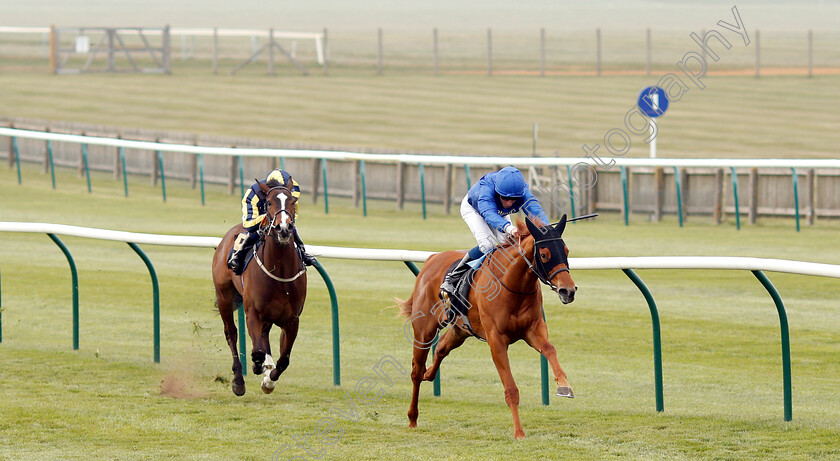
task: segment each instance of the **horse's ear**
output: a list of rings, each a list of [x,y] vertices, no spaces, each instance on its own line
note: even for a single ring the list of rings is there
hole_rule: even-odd
[[[255,179],[255,181],[259,186],[263,193],[269,193],[267,192],[271,189],[270,188],[266,183],[261,182],[257,179]]]
[[[562,235],[563,232],[566,226],[567,220],[567,216],[565,213],[561,218],[559,222],[555,225],[555,229]]]

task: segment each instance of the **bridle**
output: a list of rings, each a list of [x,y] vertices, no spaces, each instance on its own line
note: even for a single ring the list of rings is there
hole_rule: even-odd
[[[517,249],[519,254],[522,255],[525,262],[529,268],[538,278],[541,282],[549,287],[553,291],[559,294],[559,288],[550,281],[557,275],[562,272],[570,272],[568,265],[568,260],[564,251],[561,252],[560,260],[560,264],[565,263],[566,267],[562,267],[554,271],[547,276],[545,274],[546,270],[544,269],[543,264],[538,255],[539,244],[549,241],[560,241],[565,250],[565,242],[559,237],[540,240],[534,240],[533,257],[534,262],[531,262],[519,244],[514,245]],[[501,277],[496,276],[496,278],[505,289],[512,293],[520,295],[531,295],[537,292],[535,291],[529,293],[521,292],[514,290],[507,286],[502,282]],[[493,254],[491,253],[488,258],[492,258]]]
[[[271,215],[271,218],[267,224],[259,229],[265,238],[273,233],[279,244],[279,237],[276,232],[278,217],[285,213],[288,215],[292,230],[294,232],[295,217],[293,211],[286,210],[284,205],[283,209],[279,210]],[[301,269],[293,276],[289,278],[284,278],[276,276],[269,270],[265,266],[258,255],[256,246],[254,246],[254,258],[259,266],[266,275],[275,280],[284,283],[293,282],[306,272],[306,267],[301,261]],[[293,197],[290,189],[284,186],[273,186],[266,194],[267,200],[273,190],[278,190],[287,192],[289,197]],[[297,199],[292,200],[292,210],[295,203]],[[268,210],[266,208],[266,215]]]
[[[275,230],[278,225],[278,219],[284,212],[288,217],[292,227],[294,227],[295,221],[294,213],[287,210],[284,208],[275,212],[271,217],[269,221],[262,229],[263,234],[267,236],[268,235],[275,231]],[[284,186],[273,186],[266,194],[266,198],[268,198],[272,191],[278,190],[287,192],[289,197],[293,197],[291,190]],[[298,199],[292,200],[292,208],[297,200]]]

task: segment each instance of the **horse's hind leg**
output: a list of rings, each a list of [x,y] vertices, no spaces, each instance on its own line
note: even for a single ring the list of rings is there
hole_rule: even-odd
[[[469,337],[469,333],[460,328],[454,327],[448,330],[442,337],[438,343],[434,354],[432,366],[424,373],[423,381],[433,381],[438,371],[442,361],[451,351],[463,344],[465,340]]]
[[[413,384],[412,397],[408,414],[410,428],[416,427],[419,413],[418,405],[419,397],[419,390],[426,371],[426,361],[435,336],[438,330],[438,326],[437,319],[432,316],[416,316],[416,312],[413,316],[414,339],[414,343],[411,379]]]
[[[263,382],[263,386],[269,386],[273,389],[275,383],[283,372],[288,368],[290,361],[290,357],[291,351],[297,336],[299,325],[299,319],[295,317],[291,319],[283,326],[280,341],[280,350],[277,363],[273,369],[269,372]]]
[[[224,333],[232,354],[233,362],[232,370],[234,374],[234,378],[232,384],[232,390],[235,395],[240,396],[244,395],[245,391],[245,384],[242,372],[242,366],[237,349],[237,329],[234,322],[233,313],[234,309],[233,302],[233,296],[230,291],[226,292],[217,288],[217,306],[224,325]]]
[[[547,327],[543,320],[533,329],[529,330],[526,334],[524,339],[528,344],[539,352],[547,359],[551,366],[555,376],[555,381],[557,385],[557,390],[556,395],[564,397],[573,398],[574,394],[569,384],[565,373],[559,363],[555,348],[549,341]]]

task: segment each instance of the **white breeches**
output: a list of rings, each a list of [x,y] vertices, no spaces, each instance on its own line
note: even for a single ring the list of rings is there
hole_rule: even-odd
[[[490,227],[478,211],[469,204],[468,196],[465,196],[461,203],[460,211],[461,215],[473,234],[481,251],[487,253],[502,242],[506,241],[504,234]],[[505,219],[510,223],[510,216],[504,216]]]

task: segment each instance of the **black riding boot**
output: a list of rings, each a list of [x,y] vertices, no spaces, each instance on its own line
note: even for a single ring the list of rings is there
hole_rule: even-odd
[[[259,234],[247,232],[241,232],[236,238],[230,257],[227,262],[228,266],[236,275],[240,275],[243,273],[245,265],[245,261],[247,254],[259,239]]]
[[[441,284],[440,291],[445,292],[450,296],[454,296],[456,288],[455,285],[460,278],[468,271],[470,267],[468,263],[473,260],[468,252],[462,259],[457,266],[456,266],[449,272],[445,276],[443,283]]]
[[[301,256],[301,258],[306,266],[313,266],[317,261],[315,257],[310,254],[306,252],[305,247],[296,228],[294,234],[294,239],[296,246],[297,246]]]

